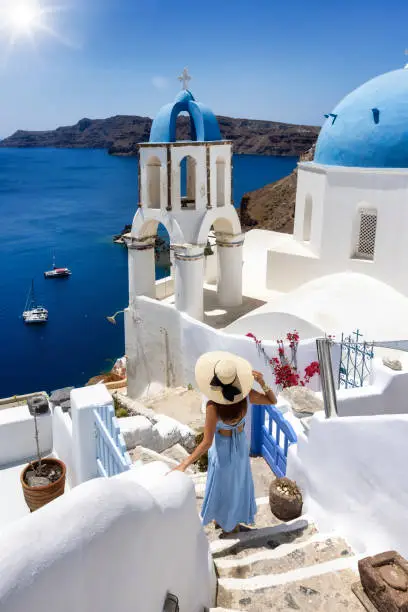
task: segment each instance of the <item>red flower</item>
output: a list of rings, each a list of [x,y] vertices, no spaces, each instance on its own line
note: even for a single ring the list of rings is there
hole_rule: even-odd
[[[291,361],[287,357],[283,340],[277,340],[278,350],[278,357],[269,358],[262,345],[262,341],[256,338],[251,332],[246,335],[254,340],[266,358],[274,373],[276,385],[282,388],[286,388],[294,386],[304,386],[309,383],[311,378],[315,375],[320,373],[319,363],[315,361],[308,365],[305,369],[303,379],[299,375],[296,365],[297,361],[296,358],[299,341],[299,334],[295,329],[293,333],[290,332],[285,336],[291,350]]]

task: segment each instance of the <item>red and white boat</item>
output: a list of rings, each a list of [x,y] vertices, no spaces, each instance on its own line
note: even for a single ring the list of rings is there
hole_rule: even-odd
[[[68,268],[64,267],[58,268],[60,267],[56,267],[55,262],[55,257],[54,257],[52,270],[46,271],[44,273],[45,278],[61,278],[68,277],[72,274],[70,270]]]

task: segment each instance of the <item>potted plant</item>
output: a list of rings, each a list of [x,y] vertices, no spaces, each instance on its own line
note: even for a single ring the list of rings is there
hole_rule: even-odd
[[[272,512],[279,520],[286,521],[292,520],[299,517],[302,512],[303,500],[301,492],[299,488],[295,482],[285,477],[275,479],[270,486],[269,495],[270,507]]]
[[[32,397],[28,402],[28,406],[30,411],[34,418],[35,435],[37,454],[37,458],[26,466],[20,475],[20,479],[26,504],[32,512],[45,505],[64,493],[66,476],[66,467],[64,463],[58,459],[54,458],[42,458],[40,451],[37,415],[46,413],[49,409],[48,400],[42,396]]]

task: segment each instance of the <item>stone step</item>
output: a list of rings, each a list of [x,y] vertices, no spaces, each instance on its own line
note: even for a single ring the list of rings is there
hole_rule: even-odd
[[[295,541],[300,542],[305,541],[317,532],[315,525],[309,522],[308,518],[304,516],[289,522],[257,529],[251,529],[245,532],[234,534],[217,539],[210,543],[210,549],[214,558],[222,557],[227,558],[231,556],[236,559],[245,557],[251,554],[278,548],[280,545],[290,543]]]
[[[243,526],[243,528],[247,528],[248,532],[250,530],[273,526],[281,523],[270,511],[268,498],[258,498],[256,501],[258,509],[255,519],[255,526]],[[221,529],[216,529],[213,522],[204,527],[205,531],[210,542],[219,538],[222,532]],[[197,497],[197,511],[200,516],[203,500],[204,499]]]
[[[212,608],[207,612],[242,612],[242,610],[235,610],[228,608],[230,609],[218,607],[216,608]]]
[[[252,553],[243,558],[223,558],[215,559],[215,564],[219,578],[246,578],[264,574],[279,574],[344,557],[354,556],[352,550],[344,540],[335,536],[325,537],[320,534],[316,534],[304,542],[296,541],[290,544],[282,544],[274,549],[268,550],[262,549]]]
[[[262,612],[271,609],[277,612],[286,612],[297,610],[304,612],[364,612],[364,608],[350,588],[358,579],[356,564],[347,558],[276,575],[265,575],[244,579],[225,578],[219,580],[217,605],[252,612]]]
[[[166,451],[163,453],[158,453],[151,449],[139,445],[129,452],[133,463],[140,461],[144,464],[156,461],[160,461],[165,463],[172,469],[178,465],[180,461],[175,459],[171,454]],[[196,476],[195,468],[190,466],[185,473],[192,477]],[[197,475],[199,474],[197,471]]]

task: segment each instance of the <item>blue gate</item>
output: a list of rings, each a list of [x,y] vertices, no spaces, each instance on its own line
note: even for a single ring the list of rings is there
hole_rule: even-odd
[[[108,406],[101,406],[94,409],[95,424],[96,442],[97,467],[99,476],[104,477],[114,476],[130,469],[131,465],[131,459],[126,449],[126,445],[115,415],[113,405]]]
[[[286,475],[287,459],[288,449],[290,445],[297,442],[297,437],[292,427],[277,408],[271,405],[252,405],[251,455],[263,456],[277,477],[282,477]]]

